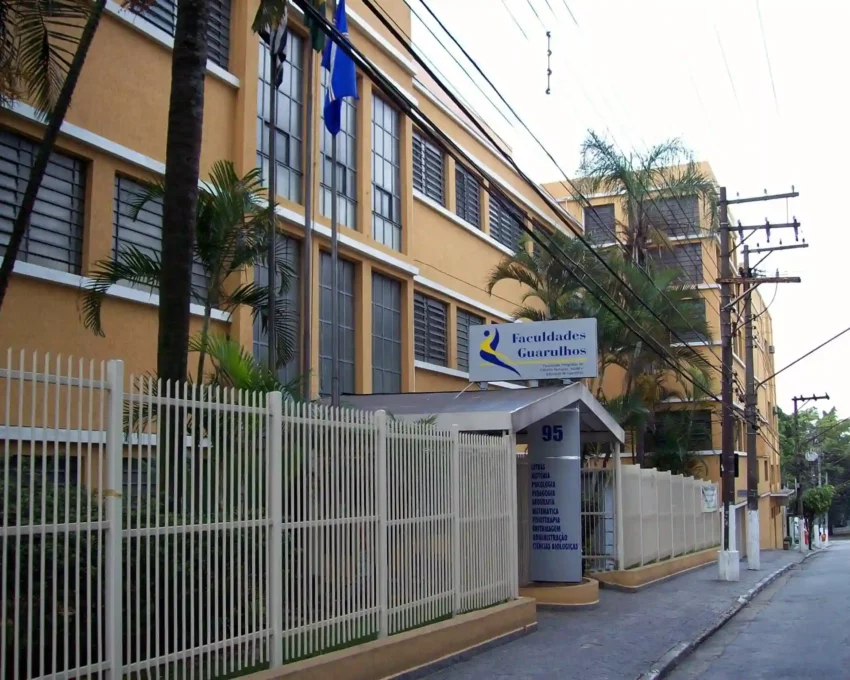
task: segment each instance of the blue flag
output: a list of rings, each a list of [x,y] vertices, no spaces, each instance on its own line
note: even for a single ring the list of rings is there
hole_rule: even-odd
[[[333,136],[339,132],[341,125],[341,115],[342,99],[346,97],[358,98],[357,94],[355,65],[351,57],[343,51],[339,47],[333,40],[328,40],[322,58],[322,67],[329,72],[329,77],[324,106],[324,119],[326,128]],[[345,0],[338,1],[334,17],[334,23],[338,31],[348,40],[347,19],[345,9]]]

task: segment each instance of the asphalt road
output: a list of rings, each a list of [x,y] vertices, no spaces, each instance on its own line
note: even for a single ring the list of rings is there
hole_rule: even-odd
[[[672,680],[727,680],[735,678],[780,680],[786,678],[797,680],[812,678],[825,680],[850,678],[850,540],[834,541],[828,551],[809,560],[790,571],[766,589],[725,626],[701,646],[679,667],[668,676]]]

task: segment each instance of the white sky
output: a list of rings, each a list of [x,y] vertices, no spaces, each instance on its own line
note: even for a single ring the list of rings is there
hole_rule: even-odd
[[[793,184],[801,195],[798,199],[736,207],[733,214],[745,224],[783,221],[796,215],[810,248],[772,254],[763,266],[773,273],[802,276],[803,283],[781,285],[772,308],[777,370],[850,324],[847,301],[850,235],[842,220],[847,180],[841,169],[850,154],[847,77],[850,66],[850,3],[845,0],[761,0],[566,0],[578,22],[577,27],[559,0],[504,0],[529,38],[523,37],[501,0],[428,0],[430,6],[468,51],[568,174],[576,172],[580,146],[588,127],[608,134],[623,150],[642,150],[668,137],[680,136],[698,160],[707,160],[732,197],[786,192]],[[540,182],[563,179],[516,122],[511,129],[414,16],[413,37],[421,50],[479,113],[513,146],[516,161]],[[850,375],[843,360],[850,348],[850,332],[778,377],[779,405],[788,412],[793,395],[829,392],[832,402],[818,402],[820,408],[837,407],[840,414],[850,416]],[[546,41],[544,28],[531,11],[529,1],[552,34],[552,94],[546,95]],[[771,244],[794,242],[791,229],[771,233]],[[760,7],[776,92],[774,97],[759,19]],[[761,294],[770,302],[775,286],[766,284]],[[428,17],[419,0],[408,0],[414,9]],[[474,72],[453,45],[459,60]],[[765,245],[763,235],[749,240]],[[724,63],[724,51],[732,81]]]

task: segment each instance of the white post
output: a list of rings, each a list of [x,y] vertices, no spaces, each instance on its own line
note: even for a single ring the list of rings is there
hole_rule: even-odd
[[[452,562],[453,613],[457,615],[461,608],[461,552],[460,529],[460,462],[459,439],[459,425],[453,425],[451,429],[451,482],[452,496],[451,500],[452,506]]]
[[[644,470],[638,466],[638,485],[639,517],[640,543],[640,566],[644,566],[645,559],[644,556],[643,519],[642,493],[643,487],[643,474]]]
[[[381,410],[375,413],[375,421],[377,429],[376,455],[377,459],[378,554],[377,576],[378,580],[379,638],[385,638],[388,634],[388,516],[387,453],[387,419],[386,412]]]
[[[616,556],[618,569],[622,570],[625,569],[624,538],[623,522],[624,524],[622,467],[621,456],[621,447],[620,442],[615,442],[613,446],[616,502],[615,506],[616,518],[615,516],[616,546]]]
[[[108,392],[106,434],[106,456],[107,482],[103,496],[108,527],[105,549],[105,608],[106,660],[109,664],[107,675],[108,680],[120,680],[123,675],[122,647],[123,643],[123,614],[122,529],[123,504],[122,489],[123,407],[123,362],[118,359],[107,362],[107,386]]]
[[[511,467],[510,481],[511,485],[511,502],[512,514],[511,521],[513,529],[512,535],[513,557],[513,561],[515,568],[513,576],[512,593],[513,598],[519,598],[519,529],[518,520],[519,516],[517,466],[517,455],[516,436],[513,431],[506,435],[507,445],[510,452],[509,458]]]
[[[661,557],[660,534],[661,533],[660,518],[661,514],[660,499],[660,495],[661,475],[656,468],[652,468],[652,473],[655,480],[656,490],[656,535],[657,539],[656,562],[661,562]]]
[[[271,639],[270,668],[283,666],[283,597],[282,592],[283,554],[282,518],[283,510],[282,496],[283,492],[282,442],[283,436],[282,411],[282,394],[278,392],[268,393],[269,425],[268,436],[269,494],[268,502],[270,518],[270,534],[268,542],[268,568],[269,578],[268,591],[269,623],[271,630]]]
[[[671,533],[671,559],[675,558],[675,527],[674,504],[673,500],[674,488],[674,475],[671,473],[669,477],[670,483],[670,511]]]

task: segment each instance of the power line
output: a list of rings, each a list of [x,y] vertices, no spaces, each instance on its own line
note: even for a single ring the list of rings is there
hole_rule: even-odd
[[[850,331],[850,326],[830,338],[805,354],[790,363],[766,378],[759,383],[760,385],[775,377],[784,371],[792,367],[801,361],[838,338]]]
[[[555,166],[561,173],[572,188],[573,192],[577,193],[588,207],[592,208],[589,201],[569,178],[549,150],[542,143],[509,103],[490,79],[483,71],[476,61],[466,50],[463,46],[424,0],[420,0],[420,2],[426,10],[470,62],[479,74],[484,78],[487,83],[494,91],[512,114],[544,152]],[[682,344],[693,352],[697,356],[699,360],[720,373],[720,369],[707,358],[695,350],[685,341],[666,323],[662,322],[665,326]],[[596,254],[596,256],[603,264],[638,301],[660,321],[660,317],[644,303],[626,283],[622,278],[617,275],[603,259]],[[700,335],[689,323],[682,313],[672,303],[669,298],[652,280],[648,273],[638,265],[638,270],[642,272],[682,319],[689,325],[691,330]],[[568,227],[581,241],[586,246],[595,254],[595,250],[573,226],[569,221],[565,221]],[[388,16],[390,21],[393,21],[398,31],[404,35],[408,40],[407,49],[413,53],[410,43],[410,38],[384,10],[382,13]],[[507,161],[511,164],[521,177],[525,177],[512,158],[503,152],[503,156],[505,156]],[[527,179],[529,183],[535,191],[540,191],[536,184]],[[390,28],[387,23],[387,19],[376,12],[380,19]],[[415,10],[407,3],[411,10],[418,16]],[[453,94],[446,90],[446,93],[451,97]],[[565,184],[561,181],[562,187],[567,188]],[[399,42],[403,42],[399,37]],[[557,206],[559,211],[561,206]],[[557,210],[552,210],[557,214]],[[663,215],[659,209],[659,214]]]
[[[816,432],[801,443],[800,446],[803,446],[813,442],[825,434],[845,424],[850,424],[850,417],[844,418],[831,425]]]
[[[562,0],[564,6],[569,15],[576,26],[579,26],[575,16],[571,10],[567,2],[567,0]]]
[[[515,24],[527,41],[529,40],[528,36],[515,16],[510,9],[506,1],[507,0],[501,0],[502,4],[511,18]]]
[[[760,1],[756,0],[756,5],[760,28],[769,74],[770,81],[776,108],[778,115],[779,111],[779,107],[770,57],[767,43],[765,30],[760,5]]]
[[[739,109],[740,110],[741,106],[730,67],[726,55],[718,29],[715,24],[715,31],[718,43],[724,63],[725,67],[734,96]]]
[[[364,72],[386,92],[391,95],[396,103],[406,114],[419,121],[432,130],[432,136],[440,138],[452,150],[454,158],[461,158],[472,167],[477,167],[463,150],[440,128],[423,113],[356,48],[342,36],[334,26],[306,0],[295,0],[302,10],[314,18],[323,29],[345,52],[353,57]],[[565,269],[620,322],[653,350],[662,360],[687,381],[717,401],[717,397],[697,382],[679,366],[657,341],[642,332],[638,323],[627,311],[620,307],[608,291],[602,286],[579,264],[568,255],[550,236],[551,242],[573,267]],[[634,291],[611,269],[609,264],[597,254],[574,228],[566,215],[546,192],[541,189],[519,168],[507,152],[501,151],[508,163],[523,180],[564,224],[573,230],[576,236],[616,279],[634,295]],[[370,0],[365,0],[366,5],[393,35],[402,44],[463,112],[494,147],[499,148],[490,134],[465,108],[462,104],[439,80],[419,56],[381,14]],[[520,226],[561,265],[566,266],[555,257],[548,245],[542,242],[534,231],[521,222]],[[671,328],[642,300],[634,298],[675,335]],[[613,306],[590,288],[589,281],[613,302]],[[479,168],[479,172],[489,181],[498,184],[496,180]],[[633,325],[624,320],[623,314],[632,321]],[[585,278],[579,278],[574,270],[579,271]],[[703,357],[697,355],[702,362]]]
[[[531,9],[543,29],[546,30],[546,27],[538,13],[534,7],[531,1],[532,0],[526,0],[526,1],[528,5]]]

